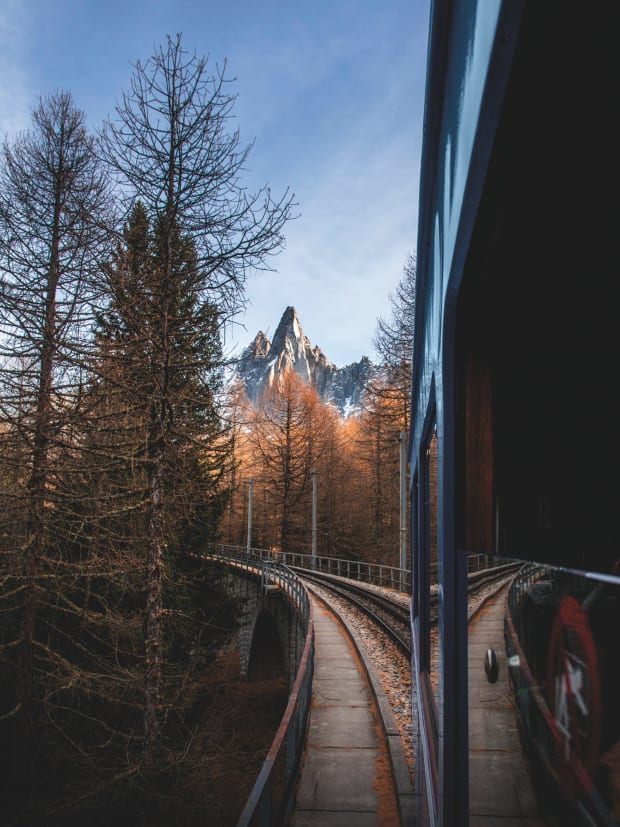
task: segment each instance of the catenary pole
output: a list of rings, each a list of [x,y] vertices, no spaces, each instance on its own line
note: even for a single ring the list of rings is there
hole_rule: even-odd
[[[407,558],[407,546],[406,542],[407,518],[406,463],[406,433],[400,432],[400,558],[401,580],[401,591],[405,591],[405,573]]]
[[[253,478],[250,478],[248,482],[248,517],[247,540],[247,549],[248,555],[251,551],[252,533],[252,512],[253,504],[252,506],[253,498]]]
[[[312,469],[312,558],[312,562],[311,566],[312,570],[316,570],[317,552],[317,471]]]

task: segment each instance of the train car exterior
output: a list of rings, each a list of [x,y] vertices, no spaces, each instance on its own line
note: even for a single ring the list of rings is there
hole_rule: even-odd
[[[618,562],[620,558],[620,408],[617,385],[619,348],[618,259],[618,3],[577,3],[552,0],[437,0],[431,6],[417,253],[417,285],[410,454],[412,525],[412,623],[418,823],[447,827],[496,823],[481,805],[472,810],[472,790],[478,781],[472,755],[472,717],[469,712],[467,564],[473,553],[524,561],[506,597],[504,649],[499,654],[499,669],[509,671],[520,742],[537,795],[539,822],[550,825],[620,824],[620,627]]]

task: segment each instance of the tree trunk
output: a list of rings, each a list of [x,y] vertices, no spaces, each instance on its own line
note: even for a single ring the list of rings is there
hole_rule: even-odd
[[[157,762],[160,731],[159,720],[161,681],[161,648],[162,636],[161,621],[162,607],[163,553],[164,542],[163,535],[163,452],[160,447],[153,461],[150,473],[150,485],[151,507],[148,534],[146,570],[145,658],[146,662],[145,675],[144,750],[143,760],[146,768],[153,768]]]
[[[25,586],[22,615],[21,641],[18,664],[18,701],[21,705],[26,740],[30,740],[34,729],[34,705],[33,652],[37,606],[37,576],[39,565],[45,550],[45,495],[48,478],[48,457],[50,441],[51,401],[55,344],[56,312],[56,295],[58,280],[60,202],[57,193],[54,208],[51,253],[49,267],[39,382],[36,404],[31,474],[28,482],[29,498],[29,517],[23,559]],[[62,162],[57,172],[58,179],[62,179]]]
[[[164,239],[166,254],[161,288],[160,311],[159,367],[156,379],[154,397],[151,404],[151,418],[149,440],[149,471],[150,505],[146,566],[145,671],[144,764],[148,770],[157,765],[160,742],[161,679],[162,675],[161,650],[163,641],[161,620],[163,605],[163,552],[165,544],[163,519],[164,503],[164,459],[166,439],[170,413],[169,384],[171,351],[170,334],[170,296],[172,280],[171,265],[171,220],[165,222]]]

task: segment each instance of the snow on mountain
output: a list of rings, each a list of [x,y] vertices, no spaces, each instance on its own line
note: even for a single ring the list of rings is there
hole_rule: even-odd
[[[242,381],[249,399],[255,404],[267,386],[271,386],[276,379],[288,369],[293,369],[303,380],[316,389],[321,399],[334,405],[344,417],[360,410],[366,384],[373,376],[375,369],[366,355],[358,362],[339,368],[324,355],[318,346],[313,346],[303,332],[295,308],[289,305],[284,312],[271,342],[263,332],[259,331],[252,342],[243,352],[236,366],[236,371]]]

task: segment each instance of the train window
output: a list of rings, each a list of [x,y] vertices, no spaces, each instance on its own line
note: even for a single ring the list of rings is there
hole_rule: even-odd
[[[427,500],[426,505],[428,528],[428,553],[430,580],[430,596],[429,605],[431,613],[431,625],[429,637],[429,671],[434,692],[436,693],[439,680],[440,660],[437,624],[433,622],[433,611],[432,607],[438,601],[439,581],[438,527],[438,476],[437,453],[437,431],[435,427],[427,449]]]
[[[427,759],[426,764],[429,773],[423,778],[419,777],[418,783],[424,785],[428,793],[428,803],[433,802],[436,808],[438,800],[438,751],[440,723],[438,709],[441,661],[441,650],[436,623],[437,611],[439,562],[438,511],[438,443],[436,426],[433,421],[420,460],[418,486],[413,492],[417,506],[418,528],[416,537],[414,558],[416,575],[414,609],[416,621],[418,670],[420,677],[420,683],[418,688],[421,705],[421,734]]]
[[[472,554],[469,578],[469,785],[470,817],[503,818],[519,815],[538,819],[544,825],[620,825],[620,640],[620,577],[617,571],[605,576],[541,564]]]
[[[412,576],[411,577],[412,592],[411,605],[411,616],[414,620],[419,617],[420,609],[418,587],[420,576],[420,541],[418,533],[420,522],[418,519],[419,507],[419,476],[416,468],[413,478],[410,501],[411,525],[411,559],[410,564]]]

